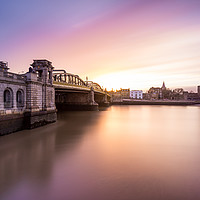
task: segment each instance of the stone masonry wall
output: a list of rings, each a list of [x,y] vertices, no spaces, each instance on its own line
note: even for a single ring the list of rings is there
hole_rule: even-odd
[[[27,96],[26,109],[28,110],[37,111],[42,110],[43,105],[42,104],[43,100],[42,102],[42,83],[36,82],[28,82],[28,84],[26,90]]]
[[[47,110],[52,109],[50,110],[55,109],[55,90],[53,86],[47,86],[47,96],[46,100],[47,104]]]
[[[20,114],[24,112],[26,105],[26,85],[25,81],[15,79],[11,78],[7,78],[0,76],[0,114]],[[7,88],[8,89],[11,91],[12,95],[12,107],[10,108],[5,108],[4,105],[4,92]],[[18,107],[17,104],[17,92],[18,90],[22,91],[23,97],[23,106]]]

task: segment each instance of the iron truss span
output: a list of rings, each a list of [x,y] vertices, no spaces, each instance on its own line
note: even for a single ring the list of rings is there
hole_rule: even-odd
[[[55,72],[53,72],[53,84],[56,90],[62,92],[87,92],[93,89],[95,93],[106,94],[106,93],[99,84],[92,81],[83,81],[79,76],[74,74],[68,73],[62,70],[55,70]],[[62,71],[62,73],[61,73],[57,71]],[[108,96],[110,95],[108,94],[107,94]]]

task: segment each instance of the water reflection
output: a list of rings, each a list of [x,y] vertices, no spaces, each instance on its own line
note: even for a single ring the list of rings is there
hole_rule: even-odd
[[[173,199],[200,199],[200,193],[199,189],[200,177],[199,173],[200,159],[199,153],[200,145],[200,107],[148,106],[113,106],[102,112],[63,112],[59,114],[57,123],[29,131],[23,131],[0,138],[0,199],[4,200],[19,199],[46,199],[50,200],[57,199],[78,200],[82,199],[93,200],[103,200],[162,199],[170,200]]]
[[[54,124],[32,130],[21,131],[13,134],[5,136],[0,138],[0,190],[1,198],[5,192],[9,192],[10,193],[9,189],[13,187],[17,188],[19,183],[25,184],[22,181],[31,181],[31,184],[35,184],[38,187],[43,187],[44,184],[47,184],[52,174],[52,167],[55,161],[55,156],[57,159],[60,153],[65,152],[65,156],[67,153],[67,149],[72,150],[78,143],[81,139],[82,135],[87,127],[91,123],[99,117],[94,112],[67,112],[63,113],[59,113],[58,117],[59,121]],[[15,200],[15,195],[20,195],[21,199],[26,192],[24,190],[24,186],[18,191],[13,190],[14,194],[10,196]],[[31,196],[34,200],[35,195]]]

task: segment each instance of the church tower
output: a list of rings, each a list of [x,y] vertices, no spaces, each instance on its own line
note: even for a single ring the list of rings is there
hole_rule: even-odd
[[[166,90],[165,82],[163,80],[163,84],[161,88],[162,90]]]

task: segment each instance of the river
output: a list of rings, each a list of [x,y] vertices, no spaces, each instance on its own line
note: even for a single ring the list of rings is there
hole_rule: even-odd
[[[98,112],[93,111],[73,112],[63,112],[59,113],[57,122],[46,126],[31,130],[26,130],[5,136],[0,137],[0,199],[3,200],[152,200],[192,200],[200,199],[200,107],[196,106],[113,106]]]

